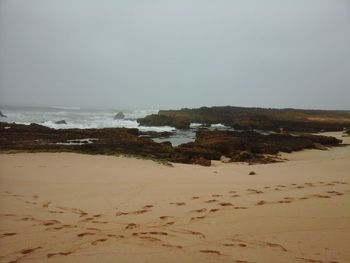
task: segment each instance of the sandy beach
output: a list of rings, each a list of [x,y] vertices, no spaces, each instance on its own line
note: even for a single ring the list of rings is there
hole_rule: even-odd
[[[327,151],[309,150],[283,155],[289,162],[259,165],[214,162],[211,167],[180,164],[169,167],[152,161],[121,157],[87,155],[67,153],[25,153],[0,155],[0,262],[7,262],[250,262],[350,262],[350,159],[350,146],[334,148]],[[350,137],[343,137],[344,143],[350,143]],[[341,137],[341,133],[326,133],[330,135]]]

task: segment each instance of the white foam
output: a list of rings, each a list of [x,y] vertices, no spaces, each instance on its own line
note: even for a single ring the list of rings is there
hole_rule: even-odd
[[[198,123],[190,123],[190,128],[197,128],[203,125],[204,124]]]
[[[82,108],[78,107],[74,107],[60,106],[50,106],[49,108],[57,109],[66,110],[79,110]]]
[[[97,138],[86,138],[82,139],[78,139],[68,140],[65,142],[58,142],[54,144],[58,145],[77,145],[92,144],[94,140],[95,141],[100,140]]]
[[[155,131],[159,132],[166,131],[173,131],[177,129],[168,126],[160,127],[152,127],[140,126],[136,119],[144,117],[150,114],[154,114],[159,111],[154,109],[120,110],[84,110],[77,107],[66,107],[54,106],[47,108],[20,108],[13,109],[13,108],[6,110],[7,117],[6,122],[14,122],[20,124],[27,124],[34,123],[56,129],[69,129],[76,128],[80,129],[95,128],[119,128],[123,127],[128,128],[137,128],[143,131]],[[121,111],[125,114],[125,119],[119,120],[114,120],[114,115],[120,111]],[[67,124],[60,124],[54,123],[61,120],[65,120]]]
[[[216,123],[218,124],[211,124],[211,127],[214,128],[226,128],[228,127],[220,123]]]

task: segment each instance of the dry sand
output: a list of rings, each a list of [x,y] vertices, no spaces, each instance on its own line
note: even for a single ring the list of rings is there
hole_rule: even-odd
[[[150,161],[108,156],[94,156],[65,153],[46,153],[0,154],[0,262],[219,262],[350,262],[350,147],[341,147],[326,151],[312,150],[283,155],[289,162],[265,165],[223,164],[215,161],[213,167],[205,167],[177,164],[172,168]],[[256,175],[247,175],[251,171],[255,171]]]

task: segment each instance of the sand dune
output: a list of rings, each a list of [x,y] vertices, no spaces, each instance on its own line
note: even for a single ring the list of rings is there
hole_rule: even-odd
[[[169,167],[149,161],[118,157],[94,156],[64,153],[46,153],[0,154],[0,262],[350,262],[350,224],[350,147],[341,147],[325,151],[314,150],[282,155],[288,162],[264,165],[228,164],[216,162],[210,167],[177,164]],[[248,175],[252,170],[257,174]],[[344,141],[350,143],[349,137]]]

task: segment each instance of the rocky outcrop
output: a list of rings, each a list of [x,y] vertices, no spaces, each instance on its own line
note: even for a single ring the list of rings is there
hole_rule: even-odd
[[[211,166],[211,160],[206,159],[202,157],[198,157],[200,158],[196,158],[191,161],[193,165],[194,164],[195,164],[203,166]]]
[[[93,129],[53,129],[36,124],[26,125],[2,123],[0,125],[0,150],[5,151],[13,150],[18,151],[63,151],[107,155],[130,154],[180,163],[195,164],[210,166],[212,160],[219,160],[225,155],[225,161],[232,161],[254,163],[268,163],[277,160],[272,156],[280,152],[290,152],[310,148],[337,146],[341,141],[331,137],[304,134],[300,135],[276,134],[264,135],[254,132],[212,131],[205,129],[198,129],[195,141],[174,147],[169,142],[157,143],[150,139],[143,136],[138,129],[115,128]]]
[[[58,120],[60,121],[56,121],[55,124],[67,124],[65,120]]]
[[[122,112],[118,112],[114,117],[115,120],[122,119],[126,118],[125,117],[124,113]]]
[[[215,160],[220,160],[221,156],[225,156],[235,162],[268,163],[277,160],[270,155],[275,155],[281,152],[290,152],[314,148],[319,149],[320,145],[329,147],[339,145],[342,141],[332,137],[313,135],[304,135],[275,134],[265,135],[255,132],[216,131],[212,131],[205,129],[201,129],[197,131],[195,142],[180,146],[180,148],[185,146],[186,151],[195,153],[205,158]]]
[[[8,116],[4,115],[0,110],[0,117],[2,117],[6,118]]]
[[[204,125],[208,125],[220,123],[226,126],[234,128],[238,130],[251,130],[288,131],[308,132],[331,131],[341,131],[345,127],[350,128],[350,112],[346,111],[332,111],[310,110],[249,108],[225,106],[226,107],[205,107],[194,109],[168,110],[162,110],[155,114],[147,116],[138,120],[140,124],[148,126],[161,126],[166,125],[188,130],[190,123],[200,123]]]
[[[174,127],[178,129],[189,129],[190,125],[190,121],[185,118],[178,117],[174,116],[169,116],[152,114],[145,117],[146,118],[141,118],[136,121],[138,121],[140,125],[147,126],[169,126]]]

